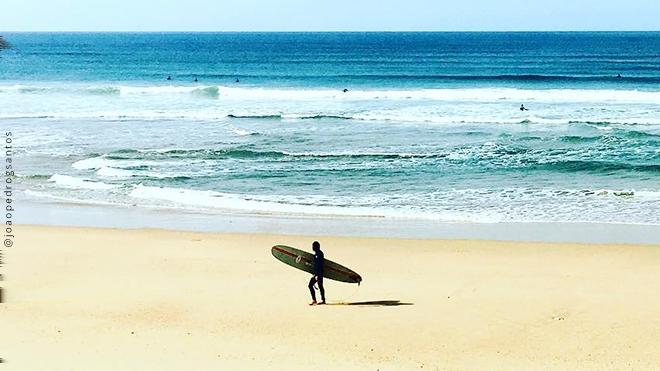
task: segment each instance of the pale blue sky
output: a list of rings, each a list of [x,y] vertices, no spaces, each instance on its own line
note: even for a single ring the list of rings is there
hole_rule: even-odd
[[[448,1],[414,0],[283,0],[276,1],[256,0],[227,1],[220,0],[6,0],[0,6],[0,31],[362,31],[377,30],[390,31],[409,30],[413,31],[526,30],[660,30],[660,0],[629,0],[625,1],[597,0],[470,0]]]

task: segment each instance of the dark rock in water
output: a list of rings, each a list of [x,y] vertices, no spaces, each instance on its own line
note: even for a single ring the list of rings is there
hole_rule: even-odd
[[[1,35],[0,38],[0,50],[5,49],[9,49],[11,47],[9,43],[5,41],[3,37]]]
[[[612,193],[616,196],[623,197],[630,197],[634,196],[634,192],[632,191],[616,191]]]

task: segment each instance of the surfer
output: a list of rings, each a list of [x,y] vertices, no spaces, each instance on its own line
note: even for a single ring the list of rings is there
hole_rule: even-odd
[[[237,78],[236,77],[235,83],[239,83],[241,81]]]
[[[313,241],[312,248],[314,252],[314,276],[310,279],[308,287],[310,291],[313,301],[309,305],[326,304],[325,297],[325,291],[323,285],[324,255],[320,248],[320,243],[317,241]],[[315,284],[318,284],[319,290],[321,294],[321,302],[317,303],[316,298],[314,287]]]
[[[171,76],[168,76],[166,80],[172,80]]]
[[[194,82],[198,82],[198,78],[196,77],[195,76]]]
[[[349,89],[345,88],[343,90],[344,93],[348,92],[348,90]]]
[[[520,109],[520,111],[527,111],[529,110],[525,107],[523,106],[525,105],[521,104]]]

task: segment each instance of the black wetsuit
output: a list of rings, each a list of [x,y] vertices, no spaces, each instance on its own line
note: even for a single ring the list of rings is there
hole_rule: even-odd
[[[323,285],[324,256],[323,252],[319,248],[319,250],[315,252],[314,261],[314,276],[310,280],[308,286],[313,300],[316,301],[316,297],[314,288],[314,284],[317,283],[321,294],[321,298],[322,302],[325,302],[325,291]]]

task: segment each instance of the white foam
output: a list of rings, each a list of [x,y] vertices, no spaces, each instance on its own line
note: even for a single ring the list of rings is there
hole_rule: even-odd
[[[399,208],[334,206],[328,205],[332,200],[322,196],[255,196],[231,194],[216,192],[164,187],[157,187],[138,185],[130,193],[131,197],[148,201],[165,201],[177,206],[185,208],[216,209],[234,212],[273,215],[320,216],[331,217],[376,217],[398,219],[416,219],[439,220],[447,222],[466,222],[487,223],[501,221],[495,213],[487,213],[477,214],[468,212],[454,211],[425,212],[419,210]],[[342,204],[349,204],[344,199]]]
[[[565,124],[572,122],[603,122],[646,125],[660,125],[660,92],[631,90],[536,89],[488,88],[353,90],[347,93],[331,89],[300,89],[209,86],[105,86],[77,84],[72,87],[58,85],[39,87],[9,88],[0,92],[4,105],[0,118],[9,119],[27,118],[52,119],[135,120],[143,121],[176,120],[234,121],[227,116],[280,116],[284,121],[319,116],[339,116],[358,120],[450,124],[491,123],[515,124],[520,123]],[[41,93],[10,95],[17,89],[32,89]],[[531,111],[520,112],[517,107],[523,102]],[[95,92],[82,99],[80,91]],[[246,135],[242,128],[233,134]],[[207,102],[198,99],[213,98]]]
[[[112,206],[129,206],[111,202],[94,199],[84,199],[73,197],[69,197],[51,194],[51,193],[29,190],[25,190],[24,194],[28,196],[39,198],[49,199],[63,202],[70,203],[89,205]]]
[[[77,161],[72,164],[73,168],[81,170],[94,169],[99,169],[107,165],[108,160],[102,156],[98,156]]]
[[[499,102],[503,100],[508,100],[518,102],[594,102],[660,103],[660,92],[654,91],[624,90],[570,89],[543,89],[539,90],[507,88],[465,88],[443,89],[424,89],[406,90],[402,89],[384,90],[354,90],[347,93],[330,89],[278,89],[219,87],[220,96],[229,99],[253,100],[257,99],[306,101],[311,100],[419,100],[456,101]]]
[[[180,206],[217,209],[257,213],[296,214],[311,214],[318,215],[323,214],[320,210],[318,206],[304,205],[287,205],[275,202],[262,201],[248,198],[249,197],[211,191],[207,191],[162,187],[157,187],[138,185],[131,191],[130,196],[135,198],[148,200],[167,201]],[[344,215],[352,215],[348,210]]]
[[[128,193],[113,191],[113,194],[128,195],[129,199],[120,197],[121,204],[136,204],[141,207],[172,208],[199,211],[263,215],[326,217],[357,217],[454,222],[488,223],[509,222],[587,222],[659,224],[657,211],[660,206],[660,190],[608,189],[541,189],[519,188],[495,189],[453,189],[422,194],[374,195],[355,197],[331,195],[254,195],[225,193],[208,190],[147,186],[139,185],[124,188]],[[108,185],[55,174],[51,180],[66,188],[85,189],[107,189]],[[99,197],[90,198],[82,192],[60,195],[61,190],[54,188],[55,196],[70,200],[74,198],[81,202],[88,197],[91,204]]]
[[[135,174],[131,171],[107,166],[103,166],[95,173],[99,176],[109,178],[129,178]]]
[[[591,124],[585,124],[588,126],[596,129],[602,131],[611,131],[615,128],[608,126],[597,125]]]
[[[199,88],[200,87],[184,86],[121,86],[120,89],[122,95],[144,95],[148,94],[152,95],[157,94],[171,94],[190,93]]]
[[[638,191],[633,191],[633,196],[638,199],[641,199],[647,201],[660,201],[660,191],[640,190]]]
[[[129,96],[164,95],[189,94],[194,93],[224,99],[251,101],[265,99],[269,101],[276,100],[292,100],[296,101],[325,100],[347,101],[354,100],[423,100],[456,101],[499,102],[505,101],[520,102],[598,102],[647,103],[657,104],[660,100],[660,91],[627,90],[617,89],[522,89],[498,87],[478,88],[442,88],[420,89],[374,89],[352,90],[346,93],[338,89],[319,89],[287,88],[275,89],[251,87],[239,87],[215,85],[157,85],[151,86],[129,85],[110,85],[104,86],[80,84],[76,85],[54,85],[38,86],[12,85],[0,86],[0,93],[76,93],[83,92],[95,95],[102,94]]]
[[[230,129],[231,132],[238,136],[247,136],[256,134],[258,133],[254,132],[232,126]]]
[[[53,182],[59,186],[66,188],[77,189],[104,190],[116,188],[118,186],[99,182],[97,182],[86,179],[78,178],[70,176],[55,174],[49,178],[49,182]]]

